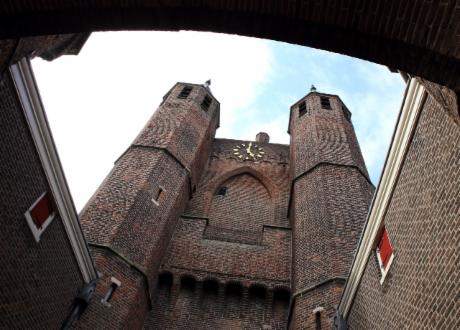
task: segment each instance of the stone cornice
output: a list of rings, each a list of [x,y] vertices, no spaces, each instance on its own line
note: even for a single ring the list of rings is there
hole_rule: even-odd
[[[298,180],[299,179],[305,176],[322,166],[334,166],[348,168],[353,169],[358,171],[373,188],[374,186],[365,172],[361,171],[363,170],[358,166],[349,164],[344,164],[325,161],[321,161],[312,166],[300,174],[298,175],[293,179],[292,178],[291,184],[288,205],[288,212],[287,217],[289,218],[290,216],[290,212],[292,203],[294,187]]]

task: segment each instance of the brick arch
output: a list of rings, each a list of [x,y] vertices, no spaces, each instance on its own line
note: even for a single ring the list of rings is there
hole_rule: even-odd
[[[221,185],[233,177],[244,174],[247,174],[257,179],[266,189],[271,199],[273,199],[277,193],[276,187],[272,180],[260,172],[248,166],[243,166],[238,168],[228,171],[224,173],[209,183],[206,194],[206,199],[209,203],[205,204],[209,206],[213,196]],[[209,207],[206,211],[208,213],[209,211]]]
[[[216,282],[220,285],[222,284],[220,280],[216,277],[210,274],[206,274],[199,280],[202,282],[210,281],[211,282]]]
[[[174,275],[172,272],[168,271],[161,271],[158,275],[158,281],[157,283],[158,285],[163,284],[168,284],[166,285],[172,286],[174,279]]]
[[[255,297],[265,299],[267,298],[269,289],[266,285],[258,283],[254,283],[249,287],[248,292],[250,297]]]
[[[228,295],[242,295],[244,290],[244,286],[242,282],[235,280],[229,280],[224,282],[225,294]]]
[[[0,38],[10,38],[22,36],[114,30],[191,30],[219,32],[272,39],[331,51],[371,61],[420,76],[454,89],[458,92],[460,88],[460,46],[456,37],[460,32],[460,20],[456,9],[457,1],[399,0],[375,2],[352,0],[336,2],[327,1],[283,0],[258,0],[236,1],[212,0],[190,1],[81,1],[42,1],[24,0],[18,5],[16,0],[10,0],[0,3]]]
[[[272,197],[267,189],[267,185],[263,183],[264,178],[254,170],[238,169],[239,170],[229,172],[218,178],[206,191],[208,200],[207,207],[208,224],[204,232],[205,237],[212,239],[218,239],[226,241],[237,241],[241,243],[254,244],[261,244],[264,224],[273,224],[275,217]],[[223,197],[215,194],[216,190],[223,184],[229,189]]]

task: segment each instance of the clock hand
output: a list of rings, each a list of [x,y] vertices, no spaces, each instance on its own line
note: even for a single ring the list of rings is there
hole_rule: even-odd
[[[250,142],[247,149],[246,150],[250,155],[251,153],[251,149],[250,151],[252,143],[253,142]]]
[[[254,159],[255,159],[255,154],[251,151],[250,146],[251,148],[252,143],[250,143],[248,148],[246,150],[250,156]]]

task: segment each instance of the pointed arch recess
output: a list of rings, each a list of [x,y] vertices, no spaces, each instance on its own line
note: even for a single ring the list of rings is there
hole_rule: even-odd
[[[207,201],[206,205],[205,214],[209,215],[209,211],[212,203],[211,202],[214,195],[222,184],[234,177],[245,174],[249,175],[253,177],[261,183],[266,189],[271,200],[275,200],[278,196],[276,187],[272,180],[263,174],[256,170],[248,166],[243,166],[238,168],[227,171],[210,182],[205,197]]]

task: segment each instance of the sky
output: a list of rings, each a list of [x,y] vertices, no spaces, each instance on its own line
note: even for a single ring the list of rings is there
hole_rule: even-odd
[[[213,95],[221,102],[221,117],[217,137],[252,140],[262,130],[270,135],[270,142],[289,144],[287,130],[290,106],[309,92],[313,83],[319,92],[339,95],[352,113],[352,120],[372,182],[376,185],[379,179],[404,94],[405,84],[399,74],[391,73],[387,67],[342,55],[301,46],[267,40],[222,34],[182,31],[178,32],[115,32],[93,33],[78,56],[63,56],[51,62],[35,58],[32,63],[42,99],[58,151],[77,210],[80,211],[112,168],[114,162],[129,146],[159,105],[164,94],[177,82],[203,83],[210,78]]]

